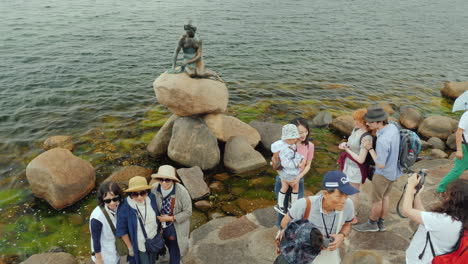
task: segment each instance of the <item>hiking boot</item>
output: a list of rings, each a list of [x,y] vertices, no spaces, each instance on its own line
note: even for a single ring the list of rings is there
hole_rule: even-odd
[[[278,212],[280,214],[285,215],[287,212],[285,208],[283,207],[278,206],[280,205],[275,205],[274,208],[274,210]]]
[[[377,223],[379,230],[379,231],[384,232],[382,231],[386,231],[385,224],[383,221],[378,221]]]
[[[370,223],[369,221],[367,222],[362,224],[356,225],[353,226],[353,229],[359,232],[375,232],[379,231],[379,227],[378,227],[377,223]]]

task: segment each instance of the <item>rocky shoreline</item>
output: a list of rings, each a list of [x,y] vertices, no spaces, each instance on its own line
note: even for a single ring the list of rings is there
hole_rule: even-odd
[[[269,147],[273,141],[277,140],[281,132],[281,124],[269,122],[253,121],[248,124],[227,114],[228,94],[224,83],[206,79],[170,80],[173,76],[167,76],[163,74],[155,81],[154,88],[159,102],[165,104],[173,114],[162,126],[146,148],[152,157],[166,156],[175,162],[189,168],[181,168],[177,172],[191,194],[195,208],[202,212],[208,212],[210,222],[192,232],[193,251],[184,259],[184,263],[208,263],[201,256],[205,246],[216,246],[220,256],[210,256],[216,261],[210,263],[230,263],[226,256],[234,256],[234,250],[227,252],[232,246],[227,246],[231,242],[239,246],[239,251],[244,247],[249,248],[251,255],[244,253],[246,260],[256,259],[253,263],[272,263],[274,250],[270,250],[272,233],[276,228],[265,217],[274,215],[272,208],[260,209],[243,216],[257,207],[252,201],[246,200],[243,206],[240,202],[231,203],[232,198],[227,194],[221,194],[226,188],[230,188],[231,196],[236,193],[236,189],[224,181],[230,178],[228,174],[219,173],[207,179],[204,171],[221,166],[232,173],[237,174],[265,169],[269,155]],[[48,138],[43,147],[46,151],[31,161],[26,170],[27,177],[35,196],[45,200],[54,208],[60,210],[77,202],[94,188],[96,177],[95,169],[89,162],[73,155],[73,138],[66,136]],[[431,169],[435,179],[440,179],[452,164],[451,160],[446,159],[455,147],[454,134],[458,121],[448,117],[437,115],[424,117],[416,108],[400,107],[398,119],[392,118],[404,127],[414,130],[424,139],[422,158],[433,161],[420,161],[415,167],[422,166]],[[344,247],[346,263],[399,263],[409,240],[403,234],[411,230],[408,221],[389,218],[390,231],[379,234],[375,237],[396,242],[396,248],[372,248],[376,243],[366,242],[357,248],[351,241],[370,241],[361,234],[353,233]],[[322,111],[317,114],[311,122],[314,127],[328,127],[337,134],[346,136],[350,134],[353,126],[353,121],[350,115],[333,116],[329,111]],[[128,166],[111,174],[106,180],[112,180],[125,185],[130,177],[137,175],[145,176],[149,180],[152,170],[139,166]],[[441,91],[444,96],[453,98],[468,88],[468,82],[461,83],[447,83]],[[208,221],[203,214],[191,219],[198,223],[191,228]],[[214,200],[222,202],[221,210],[212,211]],[[426,193],[430,193],[438,181],[433,180],[426,187]],[[391,104],[381,103],[389,114],[395,113]],[[365,206],[367,196],[361,195],[361,210],[369,211]],[[210,85],[186,84],[193,81],[207,81]],[[58,203],[64,190],[69,200]],[[367,258],[380,260],[377,262],[354,262]],[[234,234],[227,232],[232,227],[239,227],[238,233]],[[194,87],[191,94],[187,94],[187,90],[179,87]],[[404,183],[401,178],[396,186],[401,187]],[[208,86],[212,87],[208,91],[199,92]],[[179,89],[179,95],[174,96],[174,89]],[[176,82],[184,83],[169,89]],[[261,206],[269,206],[268,199]],[[239,256],[231,259],[239,263]],[[222,233],[214,235],[215,229]],[[199,95],[205,95],[205,99],[200,99]],[[78,183],[84,187],[76,188]],[[367,191],[364,184],[363,194]],[[238,189],[239,194],[245,192]],[[400,196],[397,192],[393,196]],[[393,232],[391,227],[398,231]]]

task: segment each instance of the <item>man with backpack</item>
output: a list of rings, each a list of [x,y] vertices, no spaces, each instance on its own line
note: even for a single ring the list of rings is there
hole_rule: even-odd
[[[385,231],[384,219],[388,212],[389,208],[389,196],[393,183],[402,175],[402,171],[399,165],[400,141],[400,130],[393,124],[388,122],[388,115],[380,105],[372,105],[367,110],[365,117],[366,122],[371,130],[376,130],[376,141],[374,150],[371,142],[366,141],[364,145],[371,155],[375,163],[375,171],[372,180],[372,189],[371,198],[372,200],[371,211],[367,222],[353,227],[356,231],[365,232]]]
[[[315,263],[340,264],[340,257],[338,248],[351,231],[351,222],[354,217],[354,207],[352,201],[347,197],[360,191],[351,186],[346,175],[340,171],[329,171],[324,176],[322,184],[323,190],[321,194],[307,197],[297,200],[292,206],[281,222],[281,227],[284,228],[292,221],[296,221],[305,218],[317,228],[322,234],[326,246],[317,257],[314,261]]]

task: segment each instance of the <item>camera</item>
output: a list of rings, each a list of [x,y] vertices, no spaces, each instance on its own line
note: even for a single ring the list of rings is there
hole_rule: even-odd
[[[417,194],[420,191],[424,184],[425,180],[425,178],[427,175],[426,169],[422,169],[416,174],[418,175],[420,180],[419,179],[419,183],[416,185],[415,189]]]
[[[324,248],[328,248],[330,243],[331,243],[335,240],[334,239],[333,237],[324,237],[323,240],[323,246]]]

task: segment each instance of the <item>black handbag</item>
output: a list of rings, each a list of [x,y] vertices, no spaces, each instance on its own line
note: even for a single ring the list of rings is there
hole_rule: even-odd
[[[145,246],[146,250],[148,253],[152,253],[159,254],[162,249],[163,249],[165,245],[163,235],[162,237],[162,232],[160,232],[160,228],[158,228],[158,231],[155,237],[151,239],[148,238],[145,228],[140,217],[137,216],[138,219],[142,229],[145,239]],[[158,223],[158,227],[160,227],[160,223]]]

